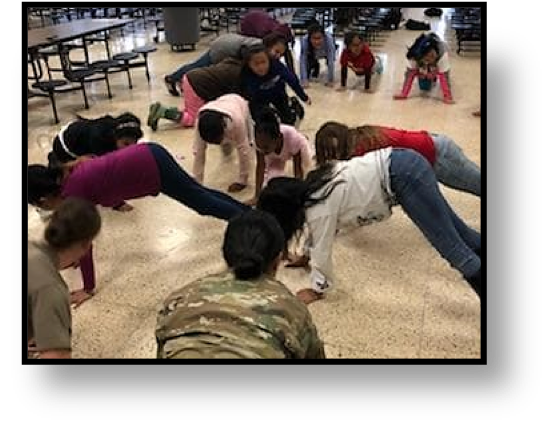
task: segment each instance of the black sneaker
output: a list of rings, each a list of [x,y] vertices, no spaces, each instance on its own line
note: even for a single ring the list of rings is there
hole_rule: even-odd
[[[291,97],[290,101],[291,107],[295,112],[299,119],[302,120],[305,116],[305,111],[303,107],[299,101],[296,97]]]
[[[480,299],[481,300],[485,298],[486,285],[483,280],[483,278],[481,274],[481,270],[479,270],[474,276],[467,278],[465,278],[472,288],[476,293]]]
[[[181,95],[180,94],[177,87],[177,82],[170,75],[166,75],[164,78],[165,84],[169,93],[174,96],[178,97]]]

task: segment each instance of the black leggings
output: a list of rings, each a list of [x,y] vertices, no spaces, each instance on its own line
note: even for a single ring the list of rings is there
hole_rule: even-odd
[[[250,107],[251,115],[254,121],[257,121],[258,115],[261,111],[263,107],[271,105],[275,108],[283,124],[291,125],[291,126],[295,124],[297,119],[296,111],[291,107],[289,98],[286,92],[284,92],[276,97],[269,99],[257,99],[250,102]]]
[[[307,78],[309,79],[313,77],[314,78],[318,78],[320,73],[320,62],[313,56],[315,55],[308,55],[307,62],[306,71],[307,69]]]
[[[370,89],[371,78],[372,72],[372,68],[368,68],[362,73],[356,73],[357,76],[364,76],[365,78],[365,82],[364,86],[366,90]],[[345,87],[347,83],[348,70],[347,66],[342,66],[341,71],[341,87]]]
[[[148,145],[156,161],[159,170],[161,181],[161,187],[160,192],[188,207],[192,209],[201,215],[206,215],[215,217],[221,219],[228,220],[245,211],[249,210],[250,208],[229,196],[218,191],[204,187],[183,170],[180,166],[165,148],[157,144],[148,143]]]
[[[290,43],[287,43],[287,47],[285,51],[284,56],[285,63],[288,69],[294,74],[296,74],[294,64],[294,59],[291,46]]]

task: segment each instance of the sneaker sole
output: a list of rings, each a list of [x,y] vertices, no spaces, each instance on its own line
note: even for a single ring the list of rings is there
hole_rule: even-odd
[[[157,129],[158,118],[156,118],[159,109],[161,105],[158,101],[157,103],[152,104],[149,108],[149,115],[147,121],[147,125],[152,128],[153,131],[156,131]]]

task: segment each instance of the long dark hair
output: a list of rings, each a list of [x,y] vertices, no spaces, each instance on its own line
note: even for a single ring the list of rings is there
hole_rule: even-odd
[[[347,159],[351,156],[352,150],[350,138],[350,129],[345,125],[333,121],[329,121],[322,125],[317,132],[315,138],[315,144],[316,158],[318,165],[324,165],[334,160],[343,160]]]
[[[268,106],[263,106],[257,115],[255,122],[255,133],[257,137],[261,135],[265,135],[271,140],[276,140],[281,137],[280,124],[279,118],[277,114],[272,108]]]
[[[277,219],[283,230],[287,244],[295,234],[302,230],[305,224],[305,213],[307,209],[326,200],[332,193],[337,186],[346,182],[342,179],[335,180],[338,174],[334,172],[334,163],[328,163],[315,170],[311,171],[303,181],[299,179],[287,177],[272,178],[260,194],[257,205],[258,209],[271,213]],[[319,191],[319,195],[313,196]]]
[[[415,39],[415,40],[412,46],[408,49],[406,57],[410,60],[420,61],[432,48],[436,52],[438,59],[443,53],[440,48],[441,39],[435,33],[431,33],[425,34],[424,33]]]
[[[116,150],[117,146],[116,141],[122,139],[127,139],[137,141],[143,136],[140,119],[131,113],[127,112],[115,117],[108,115],[93,119],[89,119],[79,116],[62,131],[62,135],[58,135],[54,138],[52,152],[48,155],[48,159],[51,164],[56,163],[65,163],[76,159],[75,157],[86,155],[94,155],[99,156]]]
[[[41,199],[46,197],[59,195],[61,192],[61,182],[63,174],[63,171],[61,167],[55,165],[47,166],[36,164],[28,165],[27,179],[28,183],[27,192],[27,197],[28,203],[35,206],[39,205]]]
[[[256,210],[251,210],[231,220],[226,228],[222,250],[224,258],[227,264],[233,271],[237,279],[244,280],[256,279],[266,273],[272,262],[277,258],[284,248],[284,234],[276,219],[268,213]]]
[[[361,143],[367,153],[368,152],[387,147],[390,143],[384,138],[383,127],[378,126],[366,125],[355,128],[351,128],[344,124],[332,121],[329,121],[322,125],[316,134],[315,141],[317,164],[322,165],[333,160],[347,160],[353,157],[358,143]]]

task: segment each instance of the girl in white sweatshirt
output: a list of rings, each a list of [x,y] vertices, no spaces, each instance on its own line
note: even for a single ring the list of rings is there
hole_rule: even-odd
[[[305,181],[292,178],[273,178],[259,196],[257,207],[273,214],[279,221],[288,241],[307,224],[311,237],[311,287],[300,291],[297,296],[307,304],[322,298],[324,294],[334,283],[332,260],[332,246],[337,230],[346,227],[358,227],[387,219],[391,214],[392,206],[399,204],[434,247],[455,269],[459,270],[481,299],[485,289],[481,273],[481,235],[466,225],[453,211],[441,193],[431,165],[421,154],[408,149],[384,148],[347,161],[329,163],[309,173]]]

